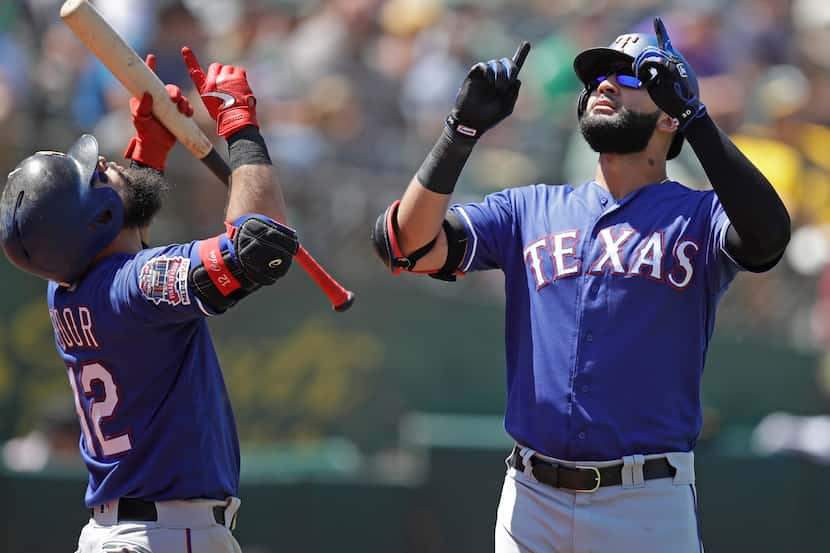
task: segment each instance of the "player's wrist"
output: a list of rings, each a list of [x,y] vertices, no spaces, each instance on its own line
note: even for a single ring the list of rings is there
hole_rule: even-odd
[[[704,117],[707,117],[707,112],[705,104],[698,102],[694,104],[687,106],[687,108],[678,119],[680,121],[679,130],[685,134],[694,123]]]
[[[706,110],[704,106],[697,116],[689,118],[682,129],[683,136],[693,147],[701,141],[714,140],[718,135],[718,128]]]
[[[243,165],[271,165],[272,161],[269,155],[266,144],[257,127],[253,125],[245,125],[227,137],[229,156],[229,164],[232,171]]]
[[[475,145],[477,140],[457,133],[448,126],[445,126],[441,134],[416,174],[418,181],[427,189],[440,194],[451,194],[453,191],[461,172]]]
[[[477,141],[487,129],[480,128],[461,122],[455,114],[450,113],[445,120],[445,130],[448,130],[455,141]]]

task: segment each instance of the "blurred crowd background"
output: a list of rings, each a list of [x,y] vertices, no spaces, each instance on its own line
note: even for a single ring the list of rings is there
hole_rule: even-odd
[[[830,421],[797,417],[822,415],[830,404],[830,373],[822,353],[830,344],[830,4],[826,0],[156,0],[108,0],[95,3],[140,55],[156,53],[160,79],[188,90],[199,124],[208,131],[213,126],[194,91],[178,52],[189,45],[205,67],[213,61],[244,66],[258,101],[258,118],[288,199],[291,221],[310,251],[358,293],[358,303],[351,313],[334,318],[296,269],[288,280],[289,297],[268,291],[233,321],[212,322],[245,443],[274,452],[273,444],[323,440],[344,467],[354,467],[361,453],[394,449],[402,435],[421,436],[432,418],[403,419],[412,411],[459,412],[499,415],[503,402],[500,275],[475,275],[454,286],[406,276],[391,279],[373,257],[367,236],[376,217],[403,190],[440,131],[459,85],[473,62],[511,55],[523,39],[534,45],[522,74],[523,86],[515,113],[481,141],[463,175],[454,198],[465,202],[502,188],[542,182],[578,184],[592,178],[596,158],[575,129],[575,102],[580,86],[571,70],[574,56],[584,48],[606,45],[623,32],[652,32],[652,16],[662,15],[674,44],[696,69],[709,113],[771,180],[791,212],[794,238],[784,260],[767,275],[741,275],[721,304],[717,333],[726,343],[714,347],[706,371],[726,371],[731,388],[748,407],[736,416],[755,452],[792,451],[823,463],[830,459]],[[106,156],[120,157],[132,134],[126,92],[60,22],[58,0],[11,0],[0,3],[0,170],[7,172],[36,149],[64,150],[82,131],[95,134]],[[1,260],[0,383],[0,439],[15,438],[3,457],[10,470],[40,470],[47,464],[48,452],[76,463],[77,430],[66,381],[54,352],[41,284],[17,273]],[[155,245],[210,236],[220,228],[225,189],[195,160],[177,146],[166,172],[174,186],[150,239]],[[732,397],[716,382],[708,390],[707,432],[727,434]],[[669,176],[697,189],[710,186],[688,144],[680,159],[669,164]],[[392,452],[376,461],[391,475],[415,470]]]

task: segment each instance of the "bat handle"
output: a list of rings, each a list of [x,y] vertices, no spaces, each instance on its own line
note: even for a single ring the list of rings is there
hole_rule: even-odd
[[[346,289],[341,285],[323,269],[301,244],[295,258],[309,276],[313,279],[328,298],[335,311],[342,312],[348,310],[353,304],[355,297],[354,293]]]
[[[228,165],[215,148],[211,148],[209,152],[205,156],[200,158],[203,164],[218,178],[227,186],[230,180],[231,171]]]

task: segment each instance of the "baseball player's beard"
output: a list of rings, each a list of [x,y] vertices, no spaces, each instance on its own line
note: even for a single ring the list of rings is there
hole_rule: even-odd
[[[625,154],[640,152],[645,149],[656,127],[660,112],[648,113],[637,112],[621,107],[616,114],[609,116],[586,113],[579,119],[579,126],[583,136],[591,148],[598,153]]]
[[[140,228],[148,226],[161,207],[163,194],[168,188],[166,180],[160,172],[149,168],[131,166],[119,171],[127,185],[122,189],[121,199],[124,205],[124,228]]]

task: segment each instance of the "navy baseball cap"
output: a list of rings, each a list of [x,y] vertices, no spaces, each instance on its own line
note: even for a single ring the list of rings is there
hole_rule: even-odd
[[[635,33],[618,36],[608,47],[600,47],[588,49],[578,54],[574,60],[574,69],[579,79],[586,85],[595,77],[601,74],[609,68],[624,65],[631,66],[638,55],[648,46],[658,47],[658,42],[656,36],[650,34]]]

